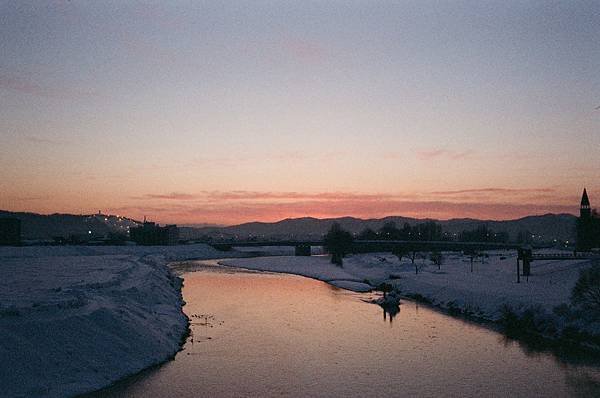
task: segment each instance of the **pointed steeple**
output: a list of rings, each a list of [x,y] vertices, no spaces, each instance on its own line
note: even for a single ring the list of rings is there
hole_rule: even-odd
[[[585,188],[584,188],[582,197],[581,202],[581,206],[582,208],[586,207],[589,208],[590,206],[590,202]]]
[[[591,207],[589,199],[585,187],[584,189],[581,201],[580,212],[580,217],[583,218],[589,218],[591,215]]]

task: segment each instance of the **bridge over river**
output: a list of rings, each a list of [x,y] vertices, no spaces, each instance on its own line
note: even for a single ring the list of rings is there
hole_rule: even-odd
[[[516,244],[511,244],[491,242],[466,242],[444,241],[417,241],[395,240],[355,240],[352,245],[352,252],[356,253],[389,252],[397,250],[409,251],[456,251],[467,252],[504,249],[511,250],[517,250],[521,246]],[[230,250],[234,247],[253,247],[276,246],[288,246],[295,247],[296,251],[296,255],[310,255],[310,248],[316,246],[323,246],[323,240],[286,240],[282,241],[236,241],[213,243],[210,245],[219,250]]]

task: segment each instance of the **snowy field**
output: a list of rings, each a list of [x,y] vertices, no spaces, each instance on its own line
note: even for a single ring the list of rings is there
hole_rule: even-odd
[[[480,317],[496,321],[500,315],[500,307],[504,304],[509,304],[515,308],[523,308],[539,304],[549,312],[557,305],[569,302],[570,293],[578,277],[580,269],[589,266],[590,260],[534,261],[532,265],[532,274],[527,281],[521,276],[521,283],[516,284],[516,251],[490,251],[487,258],[478,258],[473,264],[473,273],[469,257],[456,253],[444,253],[444,259],[440,269],[427,258],[417,258],[414,263],[420,268],[419,273],[415,275],[415,268],[410,259],[405,257],[401,261],[395,256],[388,253],[352,255],[344,259],[343,269],[331,264],[328,256],[298,257],[276,257],[226,260],[223,264],[233,266],[302,275],[321,280],[336,286],[356,291],[367,291],[383,282],[392,283],[404,295],[419,295],[429,300],[435,305],[447,309],[459,308]]]
[[[181,281],[167,268],[167,263],[172,261],[223,257],[223,253],[205,245],[165,247],[99,247],[83,246],[0,248],[0,397],[15,397],[45,396],[49,397],[70,396],[104,387],[121,378],[168,359],[177,352],[187,329],[187,320],[181,310],[182,302],[180,290]]]

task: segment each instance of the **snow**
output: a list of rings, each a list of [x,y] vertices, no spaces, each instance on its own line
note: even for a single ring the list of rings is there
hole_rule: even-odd
[[[297,274],[321,280],[346,289],[364,292],[367,286],[373,288],[384,282],[390,283],[405,296],[418,295],[431,301],[434,305],[445,308],[460,308],[480,317],[491,320],[498,320],[501,314],[500,310],[503,304],[508,304],[515,308],[523,308],[538,305],[550,312],[557,305],[569,302],[571,291],[578,277],[580,269],[589,266],[590,260],[533,261],[531,270],[532,274],[528,281],[521,276],[521,283],[516,283],[516,251],[489,251],[486,258],[475,260],[473,272],[470,271],[470,258],[459,253],[444,253],[444,260],[440,270],[427,258],[419,258],[414,261],[421,270],[415,275],[415,267],[408,258],[403,258],[401,262],[397,257],[387,253],[353,255],[345,258],[343,268],[331,264],[327,256],[299,257],[276,257],[245,259],[234,259],[221,262],[225,265],[235,266],[252,269]]]
[[[2,396],[69,396],[101,388],[150,366],[163,362],[177,353],[187,329],[187,319],[182,312],[181,281],[167,265],[175,261],[231,257],[220,262],[227,265],[251,269],[302,275],[324,281],[341,288],[365,292],[384,282],[390,283],[404,295],[420,295],[439,307],[467,309],[472,313],[491,320],[498,319],[502,304],[510,304],[515,308],[539,305],[549,311],[559,304],[567,302],[580,270],[591,263],[585,260],[534,261],[530,280],[516,284],[516,252],[488,252],[489,257],[474,263],[474,272],[470,272],[469,257],[447,252],[440,270],[425,257],[415,260],[420,269],[418,274],[408,258],[399,259],[388,253],[352,255],[345,259],[343,269],[331,264],[328,256],[297,257],[289,256],[253,258],[230,258],[245,255],[240,252],[221,252],[203,244],[167,247],[105,246],[81,246],[0,248],[0,387]]]
[[[224,257],[223,253],[205,245],[165,247],[97,247],[81,246],[0,248],[0,395],[10,397],[33,396],[69,396],[101,388],[145,368],[165,361],[176,353],[187,330],[187,319],[182,312],[181,281],[166,265],[170,261]]]

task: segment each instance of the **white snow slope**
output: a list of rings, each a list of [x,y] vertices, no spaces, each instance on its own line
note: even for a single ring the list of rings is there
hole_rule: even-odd
[[[91,247],[87,246],[0,248],[0,397],[26,397],[39,396],[50,397],[69,396],[98,389],[152,365],[165,361],[178,351],[187,328],[187,319],[182,312],[181,281],[166,267],[169,261],[223,257],[222,253],[204,245],[165,247]]]
[[[497,320],[500,316],[500,307],[504,304],[508,304],[515,308],[524,308],[539,304],[550,313],[556,305],[569,302],[570,293],[578,277],[580,269],[589,266],[590,260],[533,261],[532,266],[532,274],[528,281],[521,277],[521,283],[516,283],[516,251],[492,251],[487,253],[489,257],[475,261],[473,272],[470,271],[470,258],[457,253],[444,253],[444,261],[440,269],[428,259],[421,258],[414,261],[421,268],[415,275],[415,267],[407,257],[399,261],[397,257],[387,253],[353,255],[344,259],[343,269],[331,264],[328,256],[298,257],[271,257],[227,260],[220,262],[226,265],[277,272],[282,272],[302,275],[325,281],[333,285],[355,291],[364,291],[376,286],[383,282],[391,283],[398,288],[403,295],[420,295],[428,299],[435,305],[445,308],[457,308],[486,319]]]

